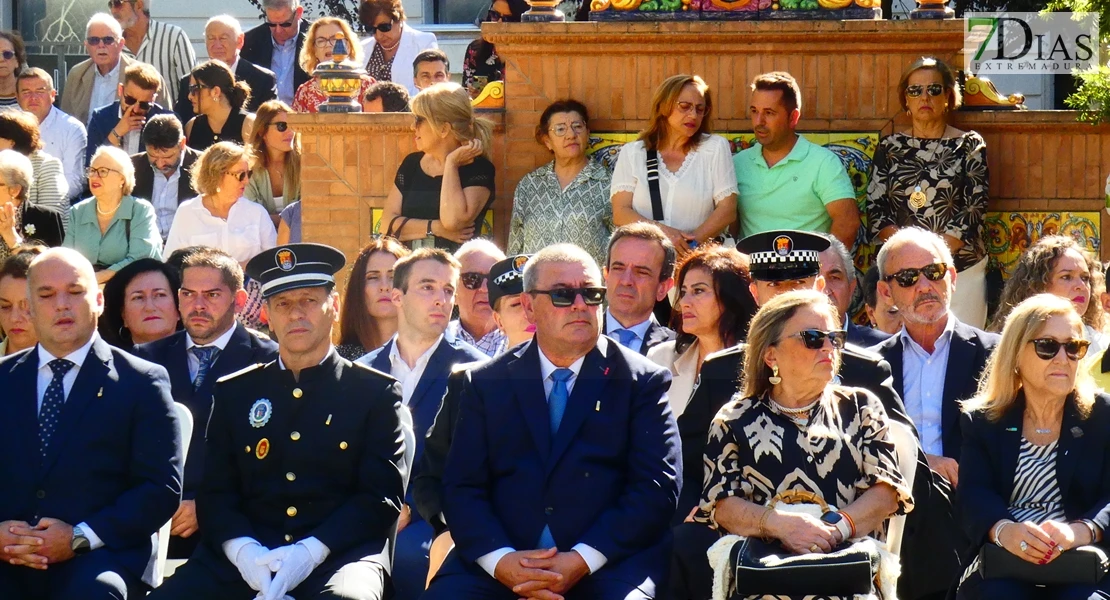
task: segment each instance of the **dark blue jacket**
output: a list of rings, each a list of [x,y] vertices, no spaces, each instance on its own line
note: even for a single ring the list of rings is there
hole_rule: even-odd
[[[118,100],[110,105],[94,110],[90,116],[87,129],[86,166],[90,164],[93,156],[97,148],[108,143],[109,132],[120,122],[120,107],[122,103]],[[148,119],[153,116],[161,114],[169,114],[173,112],[154,102],[147,115]],[[146,149],[141,144],[137,152],[141,152]]]

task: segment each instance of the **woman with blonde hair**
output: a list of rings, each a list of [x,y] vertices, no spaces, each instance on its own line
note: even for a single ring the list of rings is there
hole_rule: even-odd
[[[244,109],[250,99],[251,89],[245,81],[237,81],[231,69],[221,61],[211,60],[194,67],[190,75],[189,98],[192,102],[195,115],[184,127],[188,146],[198,151],[202,151],[219,141],[229,141],[241,144],[248,138],[253,126],[253,116]]]
[[[984,370],[976,396],[963,403],[963,440],[959,470],[960,490],[965,532],[972,543],[957,598],[1100,598],[1110,591],[1110,582],[1055,584],[1039,581],[1036,566],[1074,556],[1067,553],[1077,547],[1099,543],[1110,522],[1110,396],[1096,392],[1090,374],[1078,364],[1088,350],[1082,321],[1071,301],[1048,293],[1031,296],[1012,309],[1005,321],[1000,342]],[[1029,564],[1022,578],[994,576],[999,561],[1006,562],[995,546]]]
[[[320,63],[332,59],[334,49],[338,39],[343,39],[347,48],[347,59],[362,64],[362,48],[351,26],[344,19],[327,16],[313,21],[308,30],[298,58],[299,66],[311,76]],[[319,107],[327,98],[320,85],[319,79],[313,76],[295,91],[292,107],[293,111],[300,113],[316,113]],[[374,77],[364,76],[357,97],[361,99],[375,82]]]
[[[301,145],[300,136],[288,125],[287,116],[294,111],[280,100],[270,100],[260,106],[255,116],[254,126],[247,145],[252,155],[250,177],[244,193],[246,198],[263,206],[275,221],[285,207],[300,199],[300,167]]]
[[[709,86],[697,75],[675,75],[664,81],[654,93],[649,124],[636,141],[627,144],[621,149],[613,175],[610,192],[614,227],[638,221],[654,221],[674,243],[680,258],[697,245],[717,236],[736,219],[738,190],[730,145],[724,138],[710,134],[713,104]],[[657,172],[654,184],[650,176]]]
[[[437,247],[453,252],[464,242],[480,234],[484,214],[493,201],[495,188],[494,167],[489,158],[492,141],[492,124],[486,120],[475,117],[469,96],[464,88],[454,83],[439,83],[425,89],[412,98],[416,152],[407,156],[398,169],[393,187],[386,199],[381,220],[382,233],[400,240],[410,247]]]

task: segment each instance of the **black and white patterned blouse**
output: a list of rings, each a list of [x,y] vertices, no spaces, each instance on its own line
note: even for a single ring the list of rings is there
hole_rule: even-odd
[[[961,271],[976,264],[986,257],[984,221],[988,199],[988,171],[985,141],[977,132],[969,131],[957,137],[924,139],[898,132],[882,139],[874,156],[866,204],[870,232],[877,245],[880,230],[890,226],[903,227],[916,226],[961,240],[965,243],[954,255],[956,270]],[[917,192],[924,193],[924,203],[915,205],[910,198]]]
[[[558,243],[573,243],[584,249],[601,264],[605,264],[612,221],[612,206],[610,200],[611,177],[607,169],[591,160],[565,189],[554,172],[554,162],[547,163],[524,177],[516,188],[510,223],[507,254],[533,254],[548,245]]]
[[[377,81],[392,81],[392,70],[393,60],[385,60],[384,53],[380,44],[374,44],[374,46],[366,66],[366,70],[368,75]]]
[[[1010,513],[1013,520],[1017,522],[1031,521],[1037,523],[1041,523],[1047,520],[1067,521],[1062,504],[1062,496],[1057,477],[1057,440],[1045,446],[1034,445],[1023,437],[1021,441],[1017,467],[1014,478],[1014,485],[1010,500]]]

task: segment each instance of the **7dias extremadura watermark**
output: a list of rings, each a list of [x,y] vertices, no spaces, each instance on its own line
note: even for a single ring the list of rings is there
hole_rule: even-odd
[[[966,14],[964,32],[964,66],[966,71],[979,75],[1004,74],[1027,74],[1032,75],[1063,74],[1094,69],[1099,65],[1099,17],[1097,13],[1060,13],[985,12]]]

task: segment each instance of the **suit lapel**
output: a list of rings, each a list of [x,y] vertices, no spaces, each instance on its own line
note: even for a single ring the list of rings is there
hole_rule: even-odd
[[[390,355],[395,339],[391,339],[379,350],[377,355],[371,363],[371,366],[375,369],[387,374],[392,373],[392,368],[390,362]]]
[[[187,392],[179,394],[183,397],[193,397],[192,381],[189,375],[188,358],[185,341],[187,333],[183,332],[173,336],[173,341],[167,347],[166,363],[164,365],[169,373],[172,389]]]
[[[546,465],[551,451],[550,419],[540,366],[538,345],[533,341],[528,343],[520,357],[507,365],[514,392],[528,428],[532,435],[539,455]],[[567,417],[564,415],[564,425]]]
[[[651,348],[665,340],[666,334],[664,330],[657,322],[653,314],[645,333],[644,340],[640,348],[640,354],[646,356],[648,352]]]
[[[962,334],[960,325],[958,322],[952,333],[948,360],[945,375],[944,389],[942,395],[942,432],[959,432],[959,416],[960,412],[958,402],[965,393],[965,387],[969,381],[975,382],[977,374],[973,372],[976,349],[975,345]],[[950,456],[959,456],[952,451],[959,452],[958,448],[946,448],[946,454]]]
[[[54,437],[43,463],[43,473],[47,473],[58,457],[63,446],[74,437],[86,409],[101,392],[105,379],[113,369],[110,347],[97,336],[88,355],[80,368],[73,387],[65,401]]]
[[[1081,439],[1085,433],[1075,402],[1074,396],[1069,396],[1066,400],[1057,450],[1057,479],[1060,491],[1066,494],[1079,459],[1083,443]]]
[[[17,437],[17,448],[34,449],[31,456],[37,456],[40,446],[38,438],[37,368],[38,370],[37,345],[19,359],[13,370],[13,389],[15,393],[6,401],[12,404],[13,423],[17,426],[9,428],[9,433]]]
[[[424,398],[435,381],[443,379],[450,370],[449,365],[455,348],[444,338],[440,341],[439,345],[430,357],[422,375],[418,381],[409,402],[410,408],[414,410],[416,406],[423,402]],[[435,400],[439,401],[443,399],[441,397]]]
[[[885,357],[891,368],[892,376],[892,383],[895,390],[904,398],[905,394],[904,387],[904,358],[903,354],[904,350],[899,334],[895,334],[888,343],[889,350]]]
[[[1007,502],[1013,492],[1013,475],[1016,471],[1021,446],[1023,417],[1025,405],[1023,394],[1015,402],[1012,408],[1005,413],[999,423],[1001,427],[996,430],[1000,461],[998,472],[1000,479],[999,483],[1003,486],[1001,495]]]
[[[594,410],[595,402],[604,397],[602,393],[607,383],[608,361],[605,354],[609,349],[607,340],[600,340],[597,346],[587,354],[570,395],[562,421],[553,441],[552,454],[547,464],[549,472],[569,446],[587,417]]]
[[[191,181],[189,174],[196,158],[190,148],[185,148],[184,155],[180,171],[178,185],[178,201],[179,205],[185,201],[190,199],[194,194],[191,188]]]

